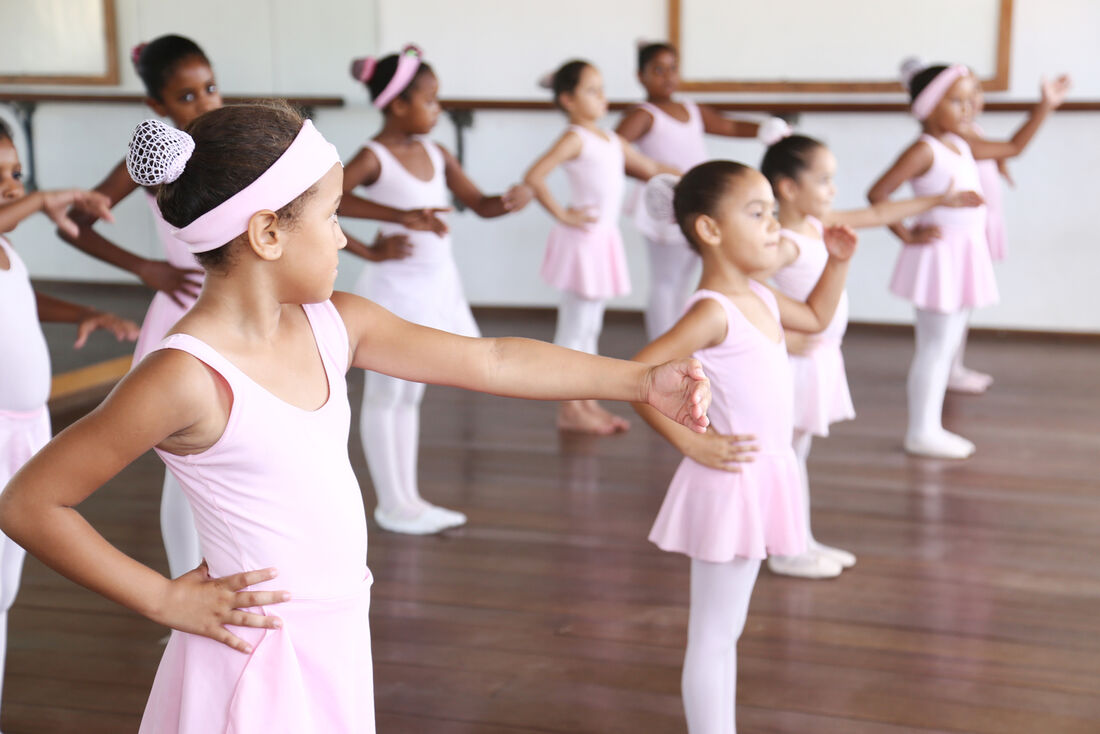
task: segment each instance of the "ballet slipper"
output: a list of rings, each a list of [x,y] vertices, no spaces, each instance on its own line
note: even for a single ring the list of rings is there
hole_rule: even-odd
[[[826,579],[839,577],[843,569],[840,563],[833,559],[808,549],[805,553],[795,556],[769,556],[768,561],[768,568],[773,574],[808,579]]]
[[[981,394],[987,391],[993,382],[993,376],[963,367],[952,371],[946,388],[950,391],[968,394]]]
[[[586,408],[583,401],[570,401],[561,403],[557,419],[557,426],[559,430],[569,432],[597,435],[609,435],[616,432],[615,426],[604,418]]]
[[[907,453],[918,456],[943,459],[965,459],[973,455],[975,448],[974,444],[965,438],[941,429],[937,434],[919,437],[907,436],[904,442],[904,448]]]
[[[397,513],[388,513],[377,507],[374,512],[374,518],[379,527],[390,532],[414,535],[430,535],[466,523],[466,517],[460,513],[431,505],[412,515],[404,515]],[[456,516],[460,517],[461,521],[456,523]]]
[[[825,545],[813,540],[810,545],[811,551],[831,559],[838,563],[845,569],[853,567],[856,562],[856,556],[850,552],[845,550]]]

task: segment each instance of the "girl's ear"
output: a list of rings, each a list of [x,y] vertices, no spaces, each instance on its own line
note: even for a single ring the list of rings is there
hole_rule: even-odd
[[[711,217],[707,215],[701,214],[696,216],[692,224],[695,233],[700,243],[709,246],[717,246],[721,241],[721,234],[717,222]]]
[[[163,117],[167,117],[168,115],[165,105],[151,97],[145,97],[144,100],[145,104],[159,116]]]
[[[268,210],[262,210],[252,215],[248,224],[247,235],[250,248],[261,259],[267,261],[274,261],[279,259],[283,253],[285,236],[278,226],[278,217],[275,212]]]
[[[783,177],[778,182],[776,187],[778,196],[782,200],[788,201],[792,200],[796,197],[798,187],[795,181],[788,177]]]

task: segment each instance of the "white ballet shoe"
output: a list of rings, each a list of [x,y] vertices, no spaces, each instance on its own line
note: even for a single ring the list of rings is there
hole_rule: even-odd
[[[946,388],[951,391],[967,394],[981,394],[987,391],[993,382],[993,377],[987,374],[966,368],[962,368],[952,371]]]
[[[967,439],[942,429],[937,435],[922,437],[911,437],[907,436],[904,442],[904,448],[907,453],[914,455],[932,458],[947,459],[967,459],[975,452],[975,445]]]
[[[798,556],[769,556],[768,561],[768,568],[773,574],[809,579],[825,579],[838,577],[843,569],[840,563],[833,559],[812,551],[808,551]]]
[[[428,504],[413,515],[402,515],[395,513],[387,513],[378,508],[374,512],[374,518],[377,524],[383,529],[391,532],[416,535],[426,535],[435,534],[447,529],[465,524],[467,520],[466,516],[462,513]]]
[[[840,564],[842,568],[846,569],[854,566],[857,560],[854,554],[845,550],[825,545],[815,541],[810,545],[813,552],[831,559]]]

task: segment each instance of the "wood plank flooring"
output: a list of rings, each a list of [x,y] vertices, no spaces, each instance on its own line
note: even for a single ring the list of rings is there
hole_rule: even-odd
[[[986,397],[949,397],[947,425],[976,441],[980,452],[966,463],[909,459],[899,449],[911,336],[856,327],[847,339],[846,358],[859,417],[816,443],[811,459],[815,531],[820,539],[855,551],[860,563],[837,580],[810,582],[761,574],[740,648],[739,731],[743,734],[906,734],[942,732],[985,734],[1096,734],[1100,729],[1100,345],[983,335],[972,340],[969,360],[997,377]],[[386,734],[684,733],[678,687],[687,613],[688,561],[650,546],[645,537],[679,457],[638,421],[627,436],[598,439],[559,436],[552,428],[554,405],[520,402],[431,387],[424,404],[420,487],[427,498],[468,513],[469,526],[431,539],[397,536],[371,527],[369,562],[376,578],[371,615],[379,733]],[[21,594],[11,614],[2,722],[5,734],[135,732],[166,631],[62,579],[28,559]],[[157,523],[161,465],[150,453],[80,508],[112,541],[147,564],[166,570]],[[478,316],[485,333],[550,337],[553,315],[539,312],[491,312]],[[612,314],[605,329],[604,351],[626,357],[642,345],[639,318]],[[352,454],[369,510],[374,501],[353,421]],[[87,405],[56,411],[55,430],[77,417]],[[362,377],[351,375],[355,406]]]

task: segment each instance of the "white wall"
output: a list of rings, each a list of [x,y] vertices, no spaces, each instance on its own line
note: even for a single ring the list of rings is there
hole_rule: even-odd
[[[177,32],[196,38],[211,56],[223,91],[228,94],[341,95],[349,102],[345,109],[318,111],[316,123],[348,158],[378,128],[380,118],[345,71],[351,56],[377,52],[379,0],[342,0],[308,5],[294,0],[190,0],[185,14],[176,6],[149,0],[117,0],[120,42],[124,49],[162,33]],[[1100,240],[1092,210],[1100,198],[1095,172],[1100,169],[1100,113],[1061,113],[1046,125],[1025,155],[1011,165],[1019,188],[1005,192],[1010,258],[998,268],[1003,303],[975,314],[976,325],[1012,328],[1100,331],[1100,303],[1094,281],[1100,270]],[[451,217],[456,254],[472,303],[491,305],[553,305],[557,295],[536,277],[550,218],[535,203],[522,213],[495,220],[479,220],[468,212]],[[1016,0],[1011,90],[989,99],[1033,99],[1040,74],[1069,69],[1075,76],[1075,99],[1100,99],[1100,54],[1094,41],[1100,25],[1100,4],[1084,0]],[[35,145],[41,186],[94,185],[122,156],[129,131],[148,111],[135,105],[42,104],[35,114]],[[799,129],[827,141],[840,161],[838,208],[861,206],[868,186],[916,134],[915,122],[902,114],[805,114]],[[558,114],[538,112],[479,112],[466,136],[466,170],[484,190],[497,193],[520,178],[525,168],[551,143],[565,123]],[[622,68],[606,71],[610,98],[635,98],[642,92],[631,80],[633,40],[661,35],[653,26],[663,17],[664,0],[637,0],[617,24],[602,24],[603,42],[574,39],[483,17],[470,32],[479,44],[495,37],[525,35],[543,57],[550,47],[556,60],[578,55],[599,58],[610,48],[622,48]],[[911,310],[885,290],[898,245],[886,231],[866,231],[850,282],[853,318],[866,321],[909,322]],[[42,218],[24,223],[13,239],[37,277],[125,281],[119,271],[91,260],[58,240]],[[139,196],[117,207],[118,224],[100,226],[121,244],[149,257],[158,252],[152,227]],[[623,228],[636,292],[612,305],[636,309],[643,301],[647,276],[643,248],[624,219]],[[754,141],[709,140],[712,154],[758,164],[762,149]],[[1018,114],[988,114],[983,123],[991,134],[1009,134],[1024,117]],[[456,4],[453,19],[437,14],[430,22],[460,28],[471,22],[468,7]],[[437,67],[444,98],[463,86],[446,68]],[[453,151],[455,132],[444,115],[434,136]],[[361,266],[350,261],[342,268],[340,286],[350,288]],[[127,65],[119,92],[138,93],[141,85]],[[375,229],[368,223],[348,221],[348,230],[369,237]],[[899,94],[859,99],[900,100]],[[966,29],[945,25],[945,31],[966,34]],[[899,41],[899,56],[911,52]],[[477,96],[493,97],[492,88]]]

